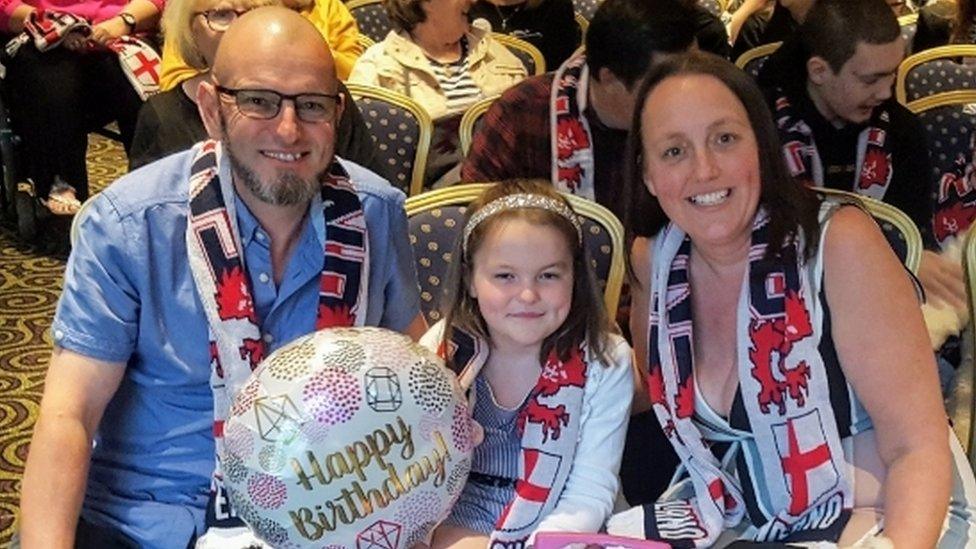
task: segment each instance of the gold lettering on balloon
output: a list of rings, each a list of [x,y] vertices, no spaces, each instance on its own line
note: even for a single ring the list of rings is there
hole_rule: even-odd
[[[300,507],[287,511],[298,533],[306,539],[314,541],[335,530],[340,523],[347,525],[367,517],[414,489],[428,482],[437,488],[446,481],[446,462],[451,461],[451,456],[441,431],[432,431],[431,435],[434,445],[432,452],[406,464],[400,471],[385,457],[399,445],[399,455],[404,462],[415,458],[416,449],[412,436],[412,428],[398,415],[395,424],[388,423],[347,446],[341,451],[319,456],[308,450],[303,459],[291,458],[290,463],[297,479],[297,484],[310,491],[316,488],[313,484],[328,485],[349,478],[349,484],[339,489],[338,496],[312,508]],[[376,471],[383,473],[383,478],[371,485],[367,469],[374,463]],[[325,473],[321,465],[325,463]]]

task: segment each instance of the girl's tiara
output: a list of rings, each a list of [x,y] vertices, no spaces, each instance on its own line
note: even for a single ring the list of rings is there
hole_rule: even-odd
[[[582,225],[578,217],[568,205],[558,199],[538,194],[519,193],[505,196],[492,201],[473,214],[466,224],[463,234],[463,250],[467,252],[469,236],[477,226],[490,217],[500,212],[514,209],[527,208],[541,209],[553,212],[567,219],[576,230],[579,244],[582,244]]]

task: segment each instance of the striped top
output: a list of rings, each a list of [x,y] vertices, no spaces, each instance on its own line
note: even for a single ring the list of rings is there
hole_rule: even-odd
[[[481,98],[482,93],[470,76],[469,49],[467,36],[461,38],[461,55],[458,60],[450,63],[442,63],[428,57],[432,70],[446,98],[446,107],[450,113],[461,112]]]

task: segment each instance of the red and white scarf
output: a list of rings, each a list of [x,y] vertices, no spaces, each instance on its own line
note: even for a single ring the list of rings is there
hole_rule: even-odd
[[[550,103],[550,110],[552,159],[551,176],[552,183],[557,190],[574,194],[595,201],[594,178],[594,162],[592,134],[587,120],[584,114],[588,99],[588,69],[585,55],[579,55],[567,60],[556,72],[553,80]]]
[[[890,123],[890,116],[886,109],[877,107],[867,127],[859,134],[856,159],[857,175],[850,191],[882,201],[892,178],[892,155],[888,138],[888,130]],[[779,90],[775,106],[775,119],[783,146],[783,154],[793,177],[809,185],[823,187],[824,181],[822,164],[811,128],[797,113],[786,95]]]
[[[60,46],[67,35],[72,32],[79,32],[86,36],[90,35],[92,31],[91,24],[83,18],[69,13],[46,10],[36,10],[24,21],[24,31],[9,41],[5,47],[7,54],[12,57],[25,43],[32,42],[38,51],[44,52]],[[106,47],[117,54],[123,72],[143,101],[159,92],[160,57],[154,49],[136,36],[123,36],[109,43]]]
[[[584,347],[579,347],[564,363],[552,352],[542,367],[540,375],[518,415],[516,425],[521,434],[521,446],[519,460],[519,477],[516,481],[514,498],[505,507],[490,536],[489,549],[523,549],[541,521],[554,509],[562,493],[572,466],[578,441],[587,372]],[[461,386],[473,399],[475,391],[471,390],[488,358],[489,343],[454,327],[449,350],[440,345],[438,353],[442,358],[451,357],[460,373],[458,377]],[[444,328],[442,323],[432,331],[439,334]]]
[[[966,154],[958,154],[951,168],[940,177],[937,193],[933,226],[935,238],[941,247],[945,248],[946,244],[954,237],[963,235],[976,218],[976,163],[973,156],[976,151],[976,133],[971,137],[969,149]]]
[[[748,268],[737,310],[737,375],[745,411],[758,449],[757,463],[750,463],[748,490],[723,470],[692,418],[695,413],[694,340],[689,262],[692,246],[690,239],[674,225],[667,226],[658,236],[655,244],[650,318],[648,386],[655,414],[688,472],[695,497],[663,501],[644,507],[645,534],[682,546],[706,547],[712,545],[723,530],[740,524],[748,507],[759,511],[750,515],[755,528],[750,535],[756,541],[810,540],[836,541],[846,522],[854,501],[831,400],[826,369],[818,349],[822,317],[816,302],[818,295],[810,266],[800,259],[767,260],[768,219],[762,210],[754,221]],[[788,244],[784,257],[801,257],[802,239]]]
[[[214,401],[214,419],[213,432],[216,444],[216,456],[211,493],[211,506],[216,498],[223,498],[221,463],[223,452],[223,425],[229,414],[232,401],[267,352],[255,306],[237,227],[234,189],[229,177],[220,177],[222,150],[219,142],[211,140],[197,145],[189,180],[189,208],[186,241],[191,272],[209,324],[211,368],[210,380]],[[368,236],[365,218],[359,198],[342,167],[335,162],[321,188],[326,232],[315,329],[364,325],[367,310],[368,282]],[[213,519],[219,528],[243,525],[231,511],[229,520]]]

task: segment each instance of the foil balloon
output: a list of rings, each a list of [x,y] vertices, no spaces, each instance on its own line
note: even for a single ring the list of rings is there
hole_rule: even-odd
[[[338,549],[405,549],[425,540],[436,525],[445,518],[464,485],[471,464],[471,425],[463,396],[456,379],[437,356],[400,334],[377,328],[344,328],[323,330],[307,335],[274,352],[255,370],[234,401],[225,429],[224,479],[233,508],[261,539],[275,547],[308,547]]]

